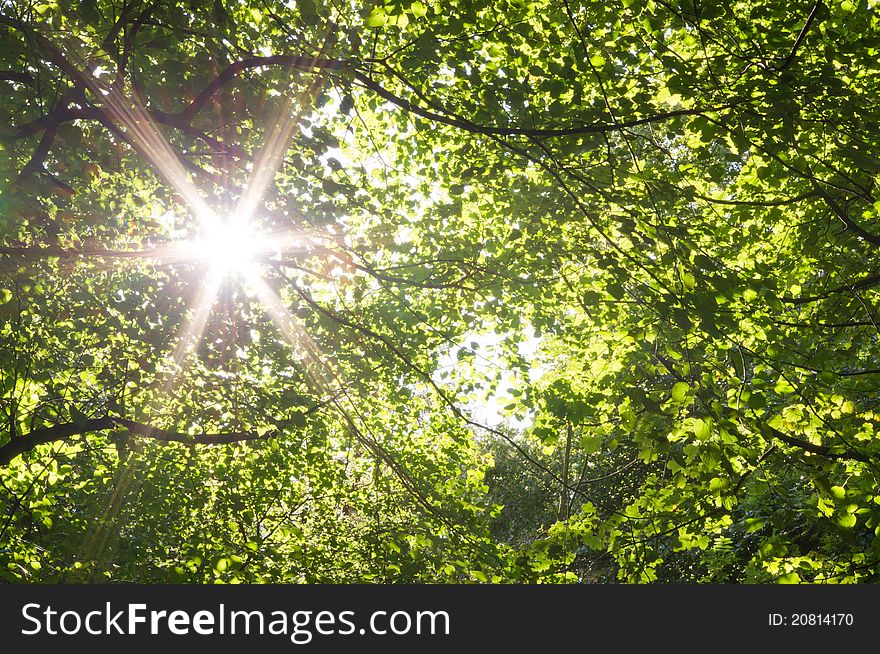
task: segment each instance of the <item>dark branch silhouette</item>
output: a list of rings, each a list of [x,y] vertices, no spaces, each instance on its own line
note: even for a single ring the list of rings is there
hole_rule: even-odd
[[[13,437],[7,443],[0,447],[0,465],[7,465],[18,456],[42,444],[68,440],[74,437],[103,431],[124,429],[131,435],[159,441],[201,445],[216,445],[258,440],[267,440],[276,436],[275,432],[260,434],[252,432],[207,433],[191,435],[158,428],[119,417],[106,416],[78,422],[60,423],[50,427],[35,429],[26,434]]]

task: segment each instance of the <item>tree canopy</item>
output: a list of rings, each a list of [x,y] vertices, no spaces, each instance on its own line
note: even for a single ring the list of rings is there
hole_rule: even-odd
[[[372,3],[246,0],[11,0],[0,5],[0,574],[7,581],[284,582],[876,582],[880,549],[880,361],[878,315],[880,280],[880,19],[876,0],[804,1],[389,0]]]

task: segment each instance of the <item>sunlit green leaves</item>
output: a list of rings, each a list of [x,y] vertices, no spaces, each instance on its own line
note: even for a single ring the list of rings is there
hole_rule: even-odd
[[[684,401],[688,394],[690,390],[690,386],[685,382],[677,382],[672,388],[671,395],[673,400],[680,402]]]

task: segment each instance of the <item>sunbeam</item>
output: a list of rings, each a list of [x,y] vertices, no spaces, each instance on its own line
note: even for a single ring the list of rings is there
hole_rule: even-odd
[[[313,79],[298,99],[291,95],[286,96],[269,126],[261,150],[254,163],[251,177],[237,204],[234,215],[236,221],[248,223],[262,200],[278,169],[289,146],[293,131],[299,120],[302,108],[308,104],[302,100],[314,92],[317,82]],[[294,101],[298,100],[295,111]],[[320,57],[324,49],[316,56]]]
[[[172,149],[151,118],[136,99],[124,96],[116,86],[105,85],[88,73],[83,73],[83,79],[93,93],[103,99],[109,120],[105,124],[129,142],[140,154],[146,158],[183,199],[188,208],[193,212],[200,222],[209,222],[215,219],[215,215],[191,180],[176,152]]]
[[[202,336],[220,287],[225,277],[224,271],[219,267],[213,265],[209,270],[200,284],[194,301],[191,306],[190,313],[185,320],[178,333],[173,359],[177,369],[182,369],[187,352],[198,344]]]
[[[307,330],[297,323],[295,318],[287,309],[276,292],[262,275],[250,274],[246,279],[249,286],[256,294],[269,317],[284,339],[297,355],[301,357],[305,363],[305,371],[310,379],[321,393],[330,393],[332,385],[328,380],[323,370],[329,366],[323,360],[319,349],[309,334]]]
[[[82,74],[83,80],[104,106],[104,125],[146,159],[176,193],[195,219],[195,234],[190,238],[139,251],[118,251],[82,252],[82,256],[149,260],[162,264],[198,264],[201,275],[183,321],[176,333],[170,361],[173,365],[157,392],[156,398],[166,398],[189,365],[189,359],[200,343],[221,289],[226,282],[233,280],[249,285],[254,290],[282,337],[304,361],[308,383],[321,392],[326,392],[329,387],[327,372],[332,373],[306,330],[297,324],[262,274],[263,264],[277,255],[314,253],[322,250],[298,226],[280,231],[263,231],[267,226],[257,213],[282,162],[303,109],[319,83],[313,79],[300,96],[286,95],[266,131],[264,142],[253,164],[251,175],[232,211],[210,206],[186,169],[188,162],[178,156],[137,98],[127,98],[117,86],[105,84],[87,72]],[[134,481],[130,462],[117,480],[113,493],[106,503],[101,523],[86,537],[82,551],[88,558],[95,557],[106,547],[111,534],[110,523],[118,513]]]

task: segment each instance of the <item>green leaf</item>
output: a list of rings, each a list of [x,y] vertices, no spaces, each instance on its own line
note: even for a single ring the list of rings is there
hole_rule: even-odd
[[[698,440],[706,440],[711,436],[712,428],[711,420],[707,419],[695,418],[693,421],[693,433]]]
[[[307,19],[312,20],[318,15],[318,7],[315,0],[297,0],[297,5],[302,16]]]
[[[378,28],[384,26],[388,21],[388,16],[384,9],[380,7],[374,7],[369,13],[366,18],[366,25],[370,28]]]
[[[700,452],[700,458],[706,469],[712,470],[718,466],[721,460],[721,451],[719,446],[715,443],[710,442],[701,447]]]
[[[851,528],[855,526],[857,522],[857,517],[853,514],[848,512],[844,512],[837,516],[837,522],[841,527],[846,528]]]
[[[600,436],[596,436],[584,435],[580,441],[581,449],[584,454],[592,454],[598,451],[601,447],[603,440]]]
[[[615,283],[607,284],[606,290],[611,296],[617,300],[621,300],[625,297],[626,293],[623,287],[619,284]]]
[[[728,487],[729,483],[726,479],[715,477],[710,480],[709,486],[709,490],[713,492],[718,492]]]
[[[758,531],[764,527],[766,521],[762,518],[747,518],[745,522],[746,527],[745,532],[748,533],[752,533]]]
[[[681,402],[685,400],[690,389],[690,385],[685,382],[678,382],[673,385],[671,393],[672,399],[678,402]]]
[[[84,21],[91,23],[95,23],[101,20],[101,16],[97,4],[97,0],[81,0],[78,8],[78,12]]]
[[[781,394],[790,394],[795,392],[795,388],[784,378],[780,378],[777,382],[774,388],[774,392]]]
[[[292,426],[298,429],[301,429],[306,427],[308,423],[307,417],[305,413],[299,411],[295,411],[290,414],[289,421]]]
[[[686,272],[681,275],[683,286],[690,290],[694,289],[696,282],[695,277],[692,273]]]
[[[766,405],[766,397],[761,393],[756,391],[751,393],[747,401],[747,405],[754,410],[758,410],[763,409]]]
[[[797,584],[801,583],[801,579],[797,572],[790,572],[786,574],[781,576],[777,579],[777,583],[782,584]]]

